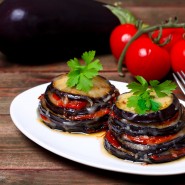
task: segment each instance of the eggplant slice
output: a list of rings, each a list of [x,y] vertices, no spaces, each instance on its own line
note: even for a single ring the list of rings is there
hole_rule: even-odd
[[[181,104],[179,111],[173,117],[162,122],[146,123],[135,123],[132,121],[127,120],[123,118],[123,119],[116,118],[112,113],[112,115],[109,120],[109,129],[115,134],[119,135],[123,133],[126,133],[135,136],[140,135],[159,136],[168,134],[172,134],[176,133],[184,127],[185,123],[185,121],[183,121],[183,110],[184,108]]]
[[[40,97],[40,101],[38,110],[42,121],[48,126],[53,129],[57,129],[68,132],[92,133],[108,129],[108,121],[110,110],[114,101],[119,94],[119,91],[107,80],[103,76],[98,76],[93,79],[93,87],[88,93],[75,89],[77,88],[69,88],[66,84],[68,78],[66,74],[54,78],[52,82],[48,85],[44,93]]]
[[[111,154],[117,157],[122,159],[131,161],[136,162],[143,162],[148,164],[157,163],[161,163],[173,161],[185,156],[185,141],[180,142],[171,148],[168,149],[168,150],[155,154],[145,154],[143,153],[142,155],[138,153],[136,153],[121,147],[122,146],[117,146],[111,141],[109,139],[110,136],[107,136],[111,133],[108,131],[105,137],[104,144],[105,149]],[[114,142],[116,141],[115,137],[114,139],[113,138]]]
[[[150,112],[144,115],[140,115],[122,105],[127,101],[123,97],[127,96],[127,94],[123,94],[118,96],[117,101],[113,104],[109,118],[108,123],[108,130],[104,139],[104,146],[107,151],[116,157],[128,160],[140,162],[151,163],[156,163],[169,162],[185,156],[185,117],[184,108],[175,95],[173,94],[164,100],[160,100],[165,104],[164,108],[156,112]]]
[[[138,123],[149,123],[158,122],[162,122],[174,116],[174,114],[178,112],[181,105],[177,97],[173,94],[170,96],[165,100],[162,98],[158,100],[162,102],[161,103],[165,104],[164,108],[160,110],[155,112],[151,112],[146,114],[138,114],[134,112],[126,110],[125,109],[125,97],[127,93],[122,93],[118,98],[115,105],[113,106],[113,110],[114,112],[117,116],[125,119],[131,121]]]

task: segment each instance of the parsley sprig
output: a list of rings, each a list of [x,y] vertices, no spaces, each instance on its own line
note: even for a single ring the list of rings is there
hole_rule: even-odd
[[[81,90],[85,92],[88,92],[93,86],[93,84],[92,79],[96,76],[98,75],[98,71],[103,69],[102,64],[101,64],[99,59],[94,59],[95,55],[96,52],[92,50],[93,51],[85,52],[83,53],[81,57],[83,59],[84,63],[84,65],[81,64],[77,58],[72,59],[67,62],[68,65],[70,69],[70,73],[69,71],[68,76],[67,85],[70,87],[76,87],[76,89]]]
[[[148,111],[157,111],[160,109],[161,105],[160,103],[154,100],[154,96],[152,92],[155,92],[158,97],[164,97],[172,93],[173,89],[174,91],[176,87],[176,84],[169,80],[167,80],[161,83],[157,80],[153,80],[149,81],[149,83],[141,76],[136,76],[136,78],[138,82],[133,82],[127,85],[128,88],[132,90],[131,91],[133,94],[134,95],[128,98],[127,106],[131,108],[132,106],[138,114],[144,114]]]

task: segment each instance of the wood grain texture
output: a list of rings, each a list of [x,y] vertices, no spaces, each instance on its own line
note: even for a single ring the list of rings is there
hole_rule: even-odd
[[[107,0],[99,0],[99,1],[109,4],[119,3],[121,7],[122,7],[131,11],[136,17],[144,22],[152,25],[153,24],[158,24],[164,21],[169,19],[171,17],[177,17],[179,20],[179,22],[185,22],[184,9],[185,11],[185,1],[181,0],[174,1],[172,0],[154,0],[156,1],[150,0],[143,0],[139,1],[135,0],[121,0],[117,1]]]
[[[109,4],[113,4],[118,3],[122,5],[123,7],[128,6],[128,7],[132,6],[145,7],[166,7],[166,8],[170,7],[174,7],[185,6],[185,4],[184,0],[155,0],[156,1],[152,0],[138,0],[140,1],[134,0],[117,0],[119,1],[113,0],[99,0],[97,1],[103,2]]]

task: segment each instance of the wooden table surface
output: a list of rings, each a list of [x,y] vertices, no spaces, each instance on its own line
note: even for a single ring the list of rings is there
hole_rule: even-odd
[[[77,163],[57,155],[41,147],[30,140],[18,130],[12,121],[10,115],[10,105],[12,101],[17,95],[26,90],[33,87],[50,81],[57,75],[68,72],[68,68],[65,61],[58,62],[39,66],[40,65],[30,66],[22,65],[1,60],[0,63],[0,184],[11,185],[59,185],[57,184],[66,185],[96,185],[130,185],[163,184],[160,182],[170,185],[180,185],[185,184],[184,180],[185,176],[184,174],[171,176],[160,176],[156,177],[154,176],[134,175],[103,170]],[[109,55],[99,56],[104,68],[100,74],[110,80],[116,80],[124,82],[129,82],[134,81],[132,77],[127,71],[125,77],[120,77],[117,72],[117,65],[113,57],[110,53]],[[139,4],[138,1],[124,1],[138,16],[143,17],[139,12],[144,12],[143,15],[146,18],[152,11],[154,15],[154,10],[153,6],[158,6],[153,0],[154,5],[149,5],[145,2],[149,1],[140,1],[146,3],[146,10],[143,9],[144,4]],[[163,8],[163,14],[169,14],[168,9],[173,13],[174,5],[170,0],[169,6],[167,8]],[[183,1],[173,1],[181,3],[177,11],[180,16],[185,5]],[[179,98],[185,100],[185,99],[178,87],[175,92]],[[152,22],[152,18],[147,20]],[[168,3],[169,1],[163,1]],[[138,2],[135,5],[134,2]]]

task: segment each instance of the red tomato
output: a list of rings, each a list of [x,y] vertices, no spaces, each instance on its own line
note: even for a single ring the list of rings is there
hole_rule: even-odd
[[[128,134],[124,134],[124,137],[127,138],[133,142],[137,143],[146,144],[158,144],[170,141],[170,140],[174,139],[175,135],[174,133],[174,135],[170,134],[172,135],[158,136],[148,136],[146,137],[145,135],[141,135],[133,136]]]
[[[167,44],[166,43],[163,47],[167,49],[169,51],[170,51],[174,44],[178,42],[180,39],[181,41],[183,37],[181,36],[183,35],[185,31],[184,32],[184,28],[163,28],[162,33],[162,35],[159,43],[163,43],[167,40],[165,39],[169,39],[170,36],[170,40]],[[158,36],[159,32],[159,30],[155,31],[152,35],[154,39],[155,38]]]
[[[113,135],[109,129],[106,133],[105,137],[111,145],[112,145],[116,148],[120,148],[122,146],[120,144]]]
[[[152,80],[160,80],[164,77],[166,76],[169,71],[171,66],[169,53],[164,49],[155,44],[148,38],[139,38],[133,42],[128,49],[126,53],[125,59],[126,65],[127,68],[130,73],[135,76],[138,75],[143,76],[147,81]]]
[[[173,71],[177,72],[178,71],[184,71],[185,73],[185,40],[181,40],[175,44],[172,48],[171,53],[171,63]]]
[[[111,51],[114,57],[118,60],[123,49],[128,42],[137,31],[137,27],[136,29],[135,25],[131,24],[122,24],[116,27],[115,28],[112,32],[110,36],[110,45]]]
[[[57,102],[57,104],[58,106],[68,108],[75,109],[79,110],[83,108],[87,105],[87,102],[82,100],[68,100],[68,102],[66,103],[63,102],[61,98],[54,93],[53,92],[52,96]]]
[[[109,108],[104,108],[100,109],[101,110],[94,112],[96,113],[86,114],[78,115],[70,117],[74,120],[79,120],[94,119],[99,118],[109,114],[110,110]]]

